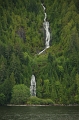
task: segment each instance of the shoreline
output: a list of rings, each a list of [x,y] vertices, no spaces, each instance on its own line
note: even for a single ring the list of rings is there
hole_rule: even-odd
[[[52,104],[46,105],[33,105],[35,104],[27,105],[29,104],[20,105],[10,104],[5,105],[8,106],[79,106],[79,104],[71,104],[67,105],[63,104],[54,104],[50,105]]]

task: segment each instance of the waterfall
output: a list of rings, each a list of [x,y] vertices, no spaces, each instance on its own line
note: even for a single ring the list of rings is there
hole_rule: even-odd
[[[50,22],[46,21],[47,17],[47,15],[45,11],[46,8],[45,8],[43,4],[41,4],[43,8],[45,17],[44,18],[43,26],[45,30],[46,35],[45,38],[45,49],[44,49],[40,52],[37,54],[39,55],[44,52],[44,51],[50,47],[49,42],[50,44],[50,36],[49,27],[49,23]],[[35,77],[36,76],[32,75],[31,80],[30,92],[31,96],[36,96],[36,84]]]
[[[36,76],[32,75],[31,80],[30,92],[31,96],[36,96],[36,84],[35,77]]]
[[[41,4],[43,8],[45,17],[44,18],[43,26],[45,30],[46,35],[45,40],[45,49],[40,52],[39,51],[39,55],[45,51],[46,49],[50,47],[49,42],[50,44],[50,36],[49,27],[49,23],[50,22],[46,21],[47,17],[47,15],[45,11],[46,8],[45,8],[43,4]]]

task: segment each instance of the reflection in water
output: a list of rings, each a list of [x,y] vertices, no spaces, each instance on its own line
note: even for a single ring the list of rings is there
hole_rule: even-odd
[[[79,120],[79,107],[73,106],[75,107],[67,107],[69,106],[65,107],[67,106],[63,107],[65,106],[59,107],[61,106],[57,107],[59,106],[23,106],[25,107],[20,106],[18,107],[0,107],[0,120]]]

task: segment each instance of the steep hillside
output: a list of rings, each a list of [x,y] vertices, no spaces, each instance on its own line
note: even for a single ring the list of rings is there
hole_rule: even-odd
[[[79,6],[79,1],[77,0],[43,0],[16,0],[0,0],[0,100],[1,104],[2,104],[10,102],[11,96],[11,92],[14,85],[19,84],[24,84],[28,87],[30,87],[30,83],[31,75],[34,74],[36,78],[37,86],[37,97],[44,98],[50,98],[56,103],[61,103],[65,104],[74,103],[79,103],[79,9],[78,4]],[[50,47],[43,54],[39,55],[38,54],[40,51],[44,49],[45,45],[45,33],[43,27],[44,12],[41,3],[43,3],[46,8],[47,18],[50,24],[50,32],[51,36]],[[3,99],[3,103],[2,102]]]

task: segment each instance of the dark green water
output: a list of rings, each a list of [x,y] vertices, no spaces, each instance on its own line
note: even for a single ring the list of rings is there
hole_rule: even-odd
[[[19,106],[15,107],[11,106],[7,106],[3,107],[4,106],[0,106],[0,120],[79,120],[79,106]]]

